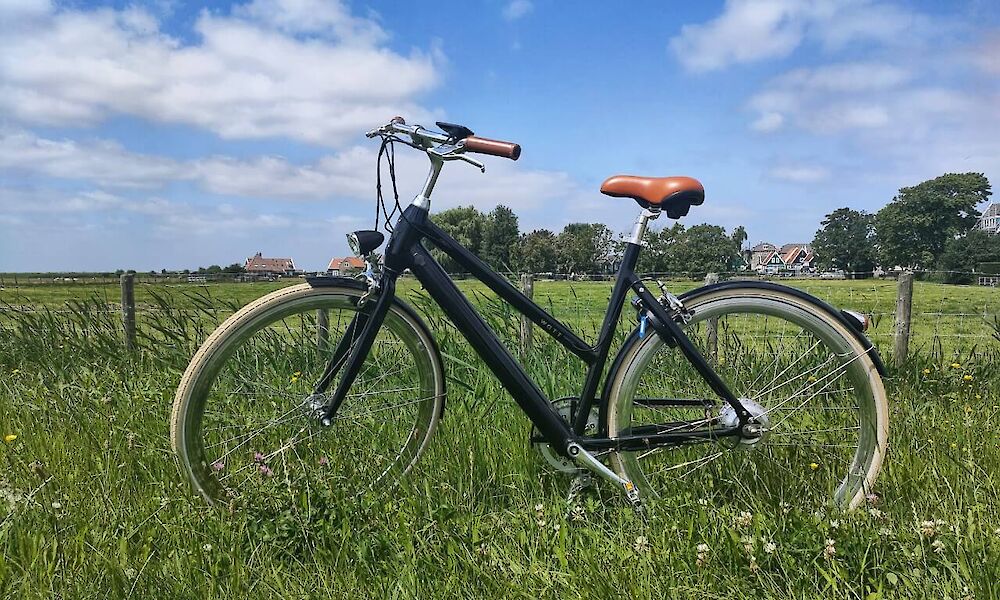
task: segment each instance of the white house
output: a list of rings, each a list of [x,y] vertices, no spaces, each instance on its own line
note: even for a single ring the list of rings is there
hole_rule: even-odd
[[[1000,203],[995,202],[990,204],[977,222],[974,228],[986,231],[995,234],[1000,233]]]

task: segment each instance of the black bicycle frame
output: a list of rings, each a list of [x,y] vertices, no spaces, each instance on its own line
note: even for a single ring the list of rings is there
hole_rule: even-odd
[[[632,450],[738,435],[751,416],[681,329],[674,314],[652,295],[634,271],[641,246],[628,242],[596,344],[592,347],[429,220],[427,210],[411,205],[404,212],[397,223],[387,246],[377,296],[365,306],[348,328],[349,333],[337,348],[316,392],[323,392],[340,370],[344,372],[323,417],[331,420],[356,377],[394,296],[396,279],[408,268],[479,355],[546,440],[561,454],[572,441],[589,450],[621,449]],[[679,349],[718,396],[736,410],[741,422],[737,427],[678,431],[674,428],[653,427],[610,439],[603,424],[598,436],[583,436],[589,413],[594,404],[620,315],[630,289],[638,296],[637,307],[644,311],[653,330]],[[451,257],[463,268],[584,362],[588,367],[573,423],[568,422],[560,416],[548,399],[487,324],[423,244],[424,239]]]

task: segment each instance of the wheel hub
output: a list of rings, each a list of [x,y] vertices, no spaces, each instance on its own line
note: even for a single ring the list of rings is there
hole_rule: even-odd
[[[752,417],[742,428],[738,447],[745,448],[752,447],[765,439],[769,432],[770,419],[765,408],[755,401],[745,398],[740,398],[739,401]],[[719,421],[727,428],[740,426],[740,419],[734,408],[727,403],[722,406],[719,412]]]

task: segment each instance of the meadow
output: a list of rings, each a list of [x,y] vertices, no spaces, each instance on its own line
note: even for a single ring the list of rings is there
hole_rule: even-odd
[[[529,443],[530,424],[457,333],[428,304],[413,281],[404,283],[401,295],[420,308],[445,351],[449,394],[447,411],[429,451],[403,485],[389,497],[340,507],[324,518],[305,521],[261,510],[231,512],[207,508],[178,476],[168,441],[169,408],[180,376],[202,338],[238,306],[288,283],[136,285],[140,344],[133,353],[122,352],[117,284],[104,282],[12,286],[6,279],[0,298],[0,448],[6,468],[0,476],[0,597],[35,598],[221,598],[230,597],[555,598],[668,597],[787,598],[1000,598],[1000,481],[1000,449],[994,427],[1000,427],[1000,341],[996,337],[1000,297],[994,289],[916,282],[912,350],[906,365],[890,368],[890,451],[871,502],[851,513],[716,482],[648,505],[647,519],[639,518],[615,491],[601,484],[568,506],[569,478],[550,469]],[[887,357],[891,342],[895,281],[788,281],[833,304],[874,314],[872,338]],[[535,299],[591,340],[599,325],[610,282],[536,282]],[[550,398],[577,393],[583,368],[536,330],[537,345],[525,363]],[[478,284],[459,282],[503,338],[517,339],[517,319]],[[691,280],[670,283],[676,292],[699,285]]]

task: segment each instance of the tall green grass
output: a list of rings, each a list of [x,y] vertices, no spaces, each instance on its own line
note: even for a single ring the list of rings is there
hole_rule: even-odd
[[[776,502],[771,497],[719,483],[709,492],[685,493],[649,505],[647,520],[639,519],[614,490],[600,484],[570,505],[565,500],[570,480],[551,471],[528,443],[530,425],[459,335],[415,287],[404,289],[404,297],[424,312],[445,353],[449,387],[448,410],[430,450],[403,486],[389,498],[336,508],[328,517],[307,522],[254,510],[232,513],[207,509],[180,480],[169,449],[168,419],[174,388],[195,347],[217,323],[244,301],[244,289],[209,288],[211,294],[183,287],[143,291],[138,349],[123,353],[118,316],[106,298],[86,292],[47,309],[6,296],[0,319],[0,428],[3,471],[0,475],[0,598],[160,597],[179,598],[277,597],[524,598],[694,597],[777,598],[1000,598],[1000,497],[998,341],[987,335],[973,345],[949,347],[936,355],[924,346],[887,381],[891,399],[890,452],[872,504],[852,514],[835,513],[805,501]],[[538,285],[535,298],[588,335],[596,331],[609,286],[598,284]],[[540,333],[526,365],[551,398],[579,393],[581,364]],[[494,329],[509,341],[517,337],[517,321],[510,310],[479,288],[463,283]]]

